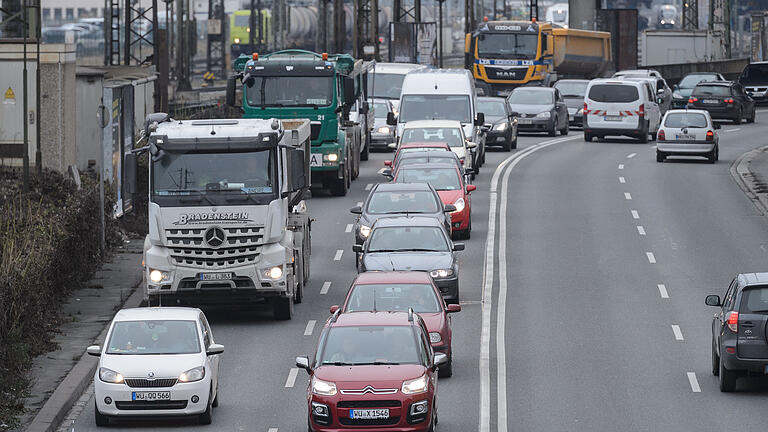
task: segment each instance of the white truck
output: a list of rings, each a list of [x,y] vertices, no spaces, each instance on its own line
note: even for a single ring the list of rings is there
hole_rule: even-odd
[[[149,154],[149,232],[144,244],[145,298],[149,305],[229,305],[248,306],[269,301],[277,319],[292,319],[294,304],[302,301],[304,285],[309,281],[309,258],[311,250],[311,221],[303,197],[310,184],[309,151],[311,130],[309,120],[242,119],[176,121],[160,113],[148,116],[144,133]],[[126,176],[134,175],[137,150],[126,155]]]

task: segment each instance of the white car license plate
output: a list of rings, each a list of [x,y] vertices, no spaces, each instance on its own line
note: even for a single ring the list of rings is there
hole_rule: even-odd
[[[705,104],[719,104],[720,102],[719,100],[713,99],[704,99],[702,102]]]
[[[132,392],[132,401],[154,401],[171,400],[170,391],[147,391],[145,392]]]
[[[233,277],[233,273],[229,272],[225,273],[200,273],[200,281],[212,281],[231,280]]]
[[[695,140],[695,135],[683,134],[676,134],[676,140],[683,141],[691,141]]]
[[[351,409],[349,413],[351,419],[389,419],[389,409]]]
[[[570,115],[569,117],[569,121],[574,121],[574,115]]]
[[[532,124],[532,120],[531,119],[519,118],[518,119],[518,124]]]
[[[603,117],[605,121],[622,121],[622,116],[613,116],[607,115]]]
[[[323,165],[323,154],[319,153],[311,153],[310,164],[311,167],[322,167]]]

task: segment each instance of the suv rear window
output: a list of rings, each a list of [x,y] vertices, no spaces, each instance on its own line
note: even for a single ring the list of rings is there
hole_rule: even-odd
[[[739,313],[768,313],[768,286],[758,286],[756,287],[750,287],[743,290]]]
[[[697,85],[693,91],[692,95],[717,96],[731,96],[730,87],[726,86],[718,85]]]
[[[593,86],[590,88],[588,98],[593,101],[597,102],[614,103],[624,103],[637,101],[639,98],[639,93],[636,86],[599,84],[598,84]]]

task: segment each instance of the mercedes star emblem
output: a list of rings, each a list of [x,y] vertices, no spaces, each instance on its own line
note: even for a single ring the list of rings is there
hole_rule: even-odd
[[[204,240],[209,246],[213,248],[217,248],[223,245],[225,241],[226,237],[224,230],[218,227],[211,227],[206,230],[204,234]]]

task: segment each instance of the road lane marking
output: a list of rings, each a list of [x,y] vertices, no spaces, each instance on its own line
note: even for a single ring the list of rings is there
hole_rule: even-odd
[[[676,340],[681,341],[685,340],[684,339],[682,332],[679,326],[680,325],[671,325],[674,335]]]
[[[625,199],[628,200],[632,200],[631,194],[627,192],[625,192],[624,195]]]
[[[618,167],[619,170],[623,170],[624,168],[624,164],[619,164]]]
[[[278,432],[278,428],[270,428],[269,427],[268,432]]]
[[[316,320],[309,320],[306,327],[304,331],[304,336],[308,336],[312,335],[314,328],[316,324]]]
[[[628,155],[627,154],[627,159],[630,159],[635,157],[636,155],[636,153],[632,153]]]
[[[663,298],[669,298],[669,296],[665,285],[663,284],[657,284],[657,287],[660,293],[660,296]]]
[[[481,349],[479,361],[481,392],[479,420],[479,432],[490,432],[490,401],[491,397],[490,376],[490,346],[492,295],[494,278],[494,256],[496,236],[497,191],[500,177],[509,164],[510,171],[523,159],[528,155],[543,148],[559,143],[577,139],[577,137],[552,140],[540,143],[508,157],[497,166],[492,177],[489,190],[490,197],[489,212],[489,220],[484,265],[482,301]],[[503,374],[504,378],[503,386],[497,388],[498,401],[506,401],[506,364],[498,363],[499,358],[505,359],[504,343],[497,347],[497,373]],[[507,406],[506,402],[497,405],[497,426],[499,432],[505,432],[507,428]],[[505,305],[500,305],[497,309],[497,316],[505,314]],[[501,339],[503,341],[504,326],[497,326],[497,331],[502,330]],[[506,238],[500,237],[500,242],[506,242]],[[503,297],[500,292],[500,299],[505,300],[506,293]],[[506,200],[507,196],[502,196],[502,200]],[[497,342],[500,335],[497,333]]]
[[[321,291],[320,289],[320,294],[323,295],[327,294],[329,289],[331,285],[331,282],[329,281],[325,281],[322,286]]]
[[[701,389],[697,380],[695,372],[687,372],[687,375],[689,383],[691,387],[692,392],[697,392],[695,393],[701,392]]]
[[[634,210],[631,210],[631,212],[633,219],[637,219],[636,220],[640,218],[639,215],[638,211]]]
[[[356,205],[358,207],[362,207],[363,203],[364,202],[357,202]]]
[[[622,184],[626,183],[626,181],[625,177],[619,176],[619,182]]]
[[[643,236],[647,235],[646,234],[644,227],[640,225],[639,225],[636,227],[639,234],[639,235]]]
[[[651,252],[646,252],[647,260],[648,258],[649,263],[654,264],[656,263],[656,259],[653,253]]]
[[[345,229],[345,233],[349,233],[351,232],[353,228],[353,224],[347,224]]]
[[[342,257],[344,251],[342,250],[344,249],[338,249],[335,254],[334,259],[334,261],[340,261]]]
[[[298,368],[291,368],[287,379],[285,383],[285,388],[291,388],[294,386],[299,370]]]
[[[365,190],[368,191],[372,189],[373,185],[374,184],[370,183],[365,186]]]
[[[728,129],[724,130],[725,133],[738,131],[742,129],[740,128],[734,128],[732,129]]]

